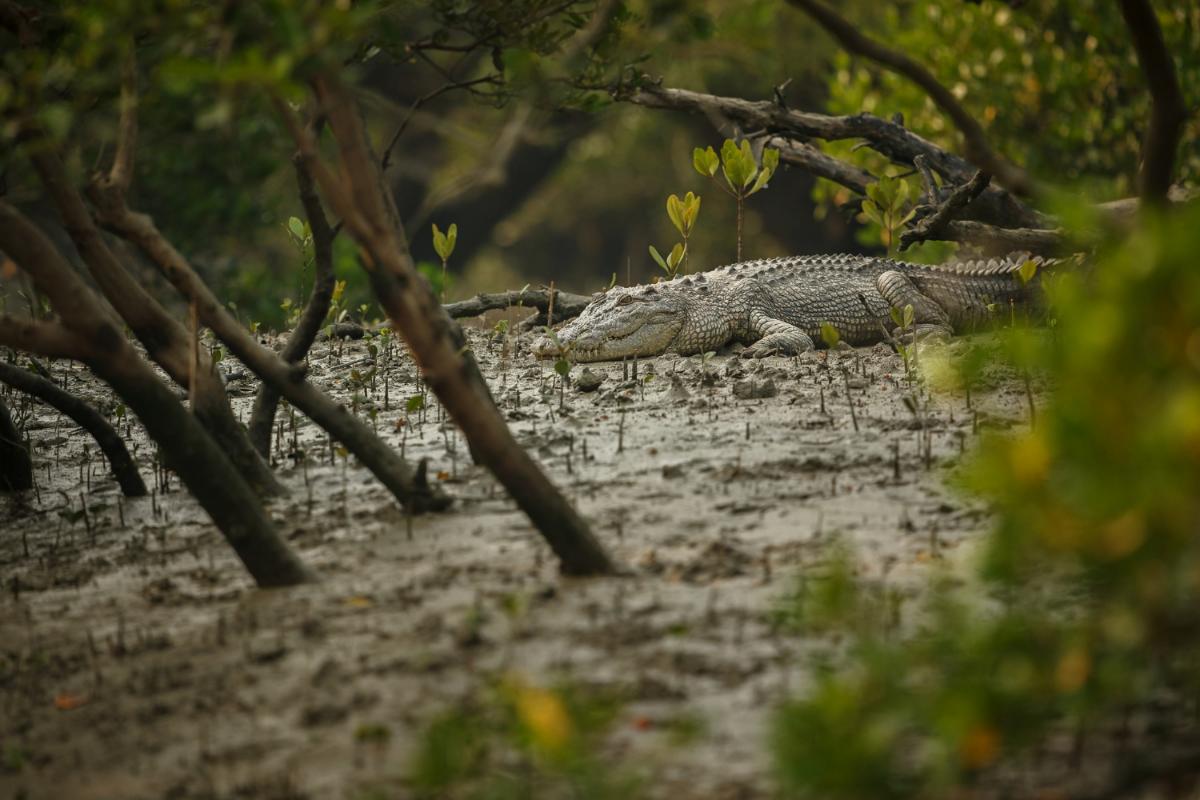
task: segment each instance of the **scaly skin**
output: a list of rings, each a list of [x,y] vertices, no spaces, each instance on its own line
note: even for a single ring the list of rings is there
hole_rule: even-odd
[[[711,351],[736,340],[749,344],[742,356],[790,355],[813,349],[820,340],[821,323],[830,322],[850,345],[866,345],[886,339],[884,329],[893,327],[889,311],[912,304],[917,336],[945,336],[981,328],[999,314],[1006,318],[1011,303],[1027,313],[1040,311],[1039,274],[1054,262],[1038,258],[1038,276],[1025,285],[1016,272],[1026,259],[971,261],[947,265],[922,265],[867,256],[835,255],[789,257],[740,263],[657,284],[615,288],[597,296],[581,315],[558,331],[558,340],[574,361],[585,362],[652,356],[671,351],[686,355]],[[534,346],[539,357],[555,357],[561,350],[548,336]]]

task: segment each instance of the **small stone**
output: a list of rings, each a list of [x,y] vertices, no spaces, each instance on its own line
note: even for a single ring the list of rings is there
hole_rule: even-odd
[[[597,374],[593,372],[585,366],[581,372],[575,380],[575,384],[580,392],[590,393],[597,390],[607,376],[603,374]]]
[[[774,381],[769,378],[761,380],[752,378],[736,381],[733,386],[733,395],[740,399],[758,399],[774,397],[778,394],[778,388]]]

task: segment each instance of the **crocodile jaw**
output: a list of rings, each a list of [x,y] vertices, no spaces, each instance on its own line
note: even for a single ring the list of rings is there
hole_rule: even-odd
[[[612,290],[589,305],[580,316],[566,325],[553,337],[545,336],[534,345],[534,353],[541,358],[554,358],[565,352],[570,359],[577,362],[589,362],[660,355],[670,349],[684,326],[686,312],[680,298],[665,296],[666,292],[650,287],[635,287],[631,289]]]
[[[649,357],[665,353],[674,341],[683,322],[677,320],[667,319],[663,321],[645,323],[630,331],[606,331],[582,328],[574,322],[564,327],[557,335],[562,348],[549,336],[541,337],[534,346],[535,354],[540,358],[555,358],[565,350],[573,362],[592,362],[637,357]]]

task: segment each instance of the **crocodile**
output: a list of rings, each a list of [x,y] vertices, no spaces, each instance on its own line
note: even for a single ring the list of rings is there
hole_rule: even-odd
[[[747,344],[742,356],[792,355],[813,349],[822,339],[822,325],[827,322],[838,331],[840,341],[863,346],[903,335],[918,338],[949,336],[986,327],[1002,308],[1005,320],[1011,307],[1033,317],[1043,312],[1040,275],[1057,261],[1021,256],[931,266],[857,254],[785,257],[744,262],[648,285],[616,287],[597,295],[576,319],[534,344],[535,355],[546,358],[567,354],[572,361],[587,362],[653,356],[672,351],[684,355],[713,351],[736,340]],[[895,327],[891,311],[913,306],[912,324],[903,332]],[[1031,259],[1037,267],[1032,278],[1020,268]]]

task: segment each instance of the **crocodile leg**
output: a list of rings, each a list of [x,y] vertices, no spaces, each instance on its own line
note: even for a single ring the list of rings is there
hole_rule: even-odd
[[[811,337],[799,328],[786,322],[768,316],[758,311],[753,311],[750,316],[750,332],[761,337],[741,352],[743,358],[760,358],[772,355],[793,355],[814,349],[815,345]]]
[[[922,293],[910,279],[899,271],[890,270],[882,273],[878,276],[876,283],[879,293],[891,308],[901,310],[910,305],[914,308],[914,334],[916,338],[947,338],[953,334],[949,315],[937,302]],[[897,328],[893,333],[894,338],[900,339],[909,332]]]

